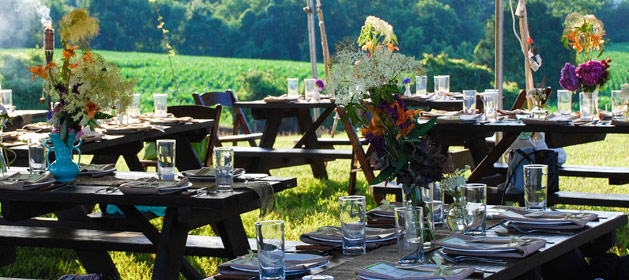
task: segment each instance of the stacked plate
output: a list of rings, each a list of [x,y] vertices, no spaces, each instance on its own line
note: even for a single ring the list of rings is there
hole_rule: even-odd
[[[312,269],[323,267],[329,263],[330,257],[328,256],[321,256],[309,254],[287,253],[285,256],[285,275],[300,275],[308,273]],[[218,266],[218,272],[223,275],[246,276],[251,277],[255,277],[259,275],[258,259],[256,254],[252,253],[235,259]]]

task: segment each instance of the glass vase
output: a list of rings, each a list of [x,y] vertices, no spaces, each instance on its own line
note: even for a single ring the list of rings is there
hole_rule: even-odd
[[[580,113],[582,121],[591,121],[599,118],[598,115],[598,99],[599,85],[592,91],[584,90],[579,94],[580,100]]]
[[[534,106],[531,111],[532,117],[536,119],[545,119],[547,112],[543,108],[542,101],[540,97],[539,100],[536,98],[531,98],[534,105]]]
[[[462,203],[460,198],[455,198],[455,201],[447,206],[446,211],[446,223],[448,227],[452,232],[456,232],[461,233],[464,231],[465,224],[464,217],[465,212],[463,208]]]
[[[424,224],[424,242],[435,240],[434,229],[434,223],[431,217],[433,217],[433,211],[430,206],[433,203],[426,203],[423,198],[423,193],[421,189],[422,187],[417,186],[413,184],[414,185],[403,185],[402,197],[403,201],[403,206],[408,207],[422,207],[424,215],[423,214]]]

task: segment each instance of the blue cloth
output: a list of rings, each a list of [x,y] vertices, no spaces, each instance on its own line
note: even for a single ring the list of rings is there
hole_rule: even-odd
[[[152,206],[134,206],[142,213],[152,213],[158,216],[163,216],[165,215],[166,207]],[[106,214],[115,215],[124,215],[124,214],[118,207],[114,205],[108,204],[106,210]]]

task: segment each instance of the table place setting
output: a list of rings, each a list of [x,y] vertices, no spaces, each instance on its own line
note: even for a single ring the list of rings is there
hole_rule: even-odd
[[[452,115],[442,116],[438,117],[436,121],[437,124],[469,124],[477,122],[477,121],[482,119],[483,114],[473,114],[469,115],[465,114],[455,114],[457,115]]]
[[[180,175],[189,179],[197,180],[212,181],[216,180],[216,169],[213,167],[202,167],[204,168],[188,170],[180,172]],[[240,176],[245,174],[245,170],[242,168],[234,168],[232,176],[233,174],[234,180]]]
[[[157,128],[149,124],[145,123],[132,123],[127,125],[107,124],[102,124],[101,126],[104,130],[105,134],[131,134],[139,132],[147,132]]]
[[[301,241],[309,244],[333,246],[339,245],[343,243],[343,235],[341,227],[331,226],[324,226],[310,232],[304,233],[299,237]],[[395,243],[396,238],[396,229],[385,229],[381,228],[365,227],[365,242],[367,248],[375,248],[383,245]]]
[[[11,190],[24,191],[29,190],[38,189],[42,187],[48,186],[55,183],[54,174],[50,173],[34,174],[17,172],[13,174],[5,176],[0,179],[0,189],[5,190]]]
[[[123,183],[119,185],[119,189],[123,194],[144,195],[164,195],[176,193],[183,191],[187,189],[192,185],[187,178],[177,181],[163,180],[159,180],[156,178],[150,178],[148,179],[131,181]]]
[[[264,102],[269,103],[294,102],[296,102],[301,100],[305,100],[305,97],[302,95],[294,95],[282,94],[284,95],[276,96],[268,96],[263,99]]]
[[[79,169],[79,175],[88,175],[94,177],[98,177],[114,173],[116,170],[115,164],[111,163],[113,164],[82,164]]]
[[[42,133],[50,133],[52,130],[52,125],[51,125],[47,122],[36,122],[38,123],[33,123],[27,124],[22,127],[23,130],[31,132]]]
[[[594,213],[572,212],[552,211],[527,210],[520,208],[510,207],[493,216],[496,218],[503,219],[510,222],[518,228],[525,229],[538,229],[561,230],[573,230],[583,228],[587,223],[598,219],[598,215]]]
[[[541,239],[510,237],[475,237],[452,232],[444,239],[432,241],[432,245],[443,247],[443,252],[449,255],[460,256],[498,257],[503,258],[523,258],[537,251],[546,245],[546,241]]]
[[[366,212],[367,220],[367,224],[371,226],[375,226],[379,227],[386,226],[395,227],[395,211],[394,213],[395,208],[402,206],[402,203],[397,202],[393,202],[383,201],[381,205]]]
[[[323,267],[329,263],[331,256],[321,256],[312,254],[292,253],[287,253],[284,255],[285,259],[285,267],[284,271],[286,276],[295,275],[301,275],[309,273],[311,269]],[[217,269],[218,273],[225,276],[242,276],[255,277],[259,275],[259,261],[258,254],[251,252],[249,254],[242,256],[219,265]]]
[[[520,119],[524,124],[533,125],[569,125],[573,123],[573,121],[578,120],[579,116],[577,115],[559,115],[551,114],[543,118],[531,118],[529,117]]]
[[[464,279],[474,274],[475,270],[473,267],[454,267],[439,265],[433,265],[425,264],[414,266],[405,267],[389,262],[381,261],[365,267],[361,269],[355,269],[355,273],[359,276],[359,279],[370,280],[396,280],[400,279],[407,280],[424,280],[433,279],[456,280]]]

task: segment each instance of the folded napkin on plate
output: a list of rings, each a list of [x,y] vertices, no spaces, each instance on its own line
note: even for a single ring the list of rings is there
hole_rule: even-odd
[[[216,172],[214,167],[202,167],[204,168],[184,171],[181,172],[182,175],[188,177],[215,177],[215,172]],[[245,170],[242,168],[235,168],[233,174],[235,176],[239,176],[245,173]]]
[[[153,127],[147,124],[137,123],[139,124],[119,125],[102,125],[105,130],[106,135],[107,134],[129,134],[136,133],[141,131],[145,131],[147,132],[151,130],[152,128]]]
[[[43,133],[52,131],[52,126],[46,122],[39,122],[37,123],[27,124],[22,127],[22,129],[32,131],[41,132]]]
[[[459,115],[460,113],[460,111],[454,111],[436,110],[430,110],[432,111],[425,112],[421,112],[421,115],[424,117],[433,117],[450,116]]]
[[[334,246],[342,243],[342,235],[340,227],[330,226],[324,226],[314,231],[302,234],[299,239],[306,243],[313,244]],[[366,227],[366,246],[369,248],[375,248],[382,245],[394,243],[396,241],[395,237],[396,233],[396,229],[389,229]]]
[[[399,268],[396,264],[388,262],[381,261],[361,269],[354,269],[357,275],[371,279],[396,280],[400,279],[409,280],[441,279],[448,280],[457,280],[464,279],[473,274],[475,270],[473,267],[446,267],[441,269],[435,265],[422,265],[405,268]]]
[[[254,277],[259,275],[258,257],[256,253],[251,253],[219,265],[217,269],[218,272],[223,275],[231,275],[235,276],[237,275]],[[287,253],[285,256],[285,274],[302,274],[314,267],[319,267],[328,263],[331,257],[329,256],[321,256],[306,254],[301,254]]]
[[[509,118],[516,118],[516,115],[521,115],[526,113],[526,112],[520,109],[512,110],[506,110],[500,109],[496,111],[498,112],[498,114],[506,116]]]
[[[614,119],[611,120],[611,125],[618,126],[629,126],[629,121],[620,120]]]
[[[429,99],[433,97],[434,97],[434,93],[430,93],[426,95],[417,95],[405,96],[401,96],[402,100],[415,101],[420,101]]]
[[[430,242],[433,245],[437,245],[443,247],[444,252],[448,254],[493,257],[523,258],[537,251],[546,245],[546,241],[542,239],[535,239],[508,237],[474,237],[456,233],[450,233],[447,237],[442,239]]]
[[[300,96],[289,96],[286,94],[282,94],[284,95],[276,96],[268,96],[263,99],[263,101],[268,103],[279,102],[289,102],[296,101],[300,99]]]
[[[531,211],[519,208],[511,207],[494,216],[496,218],[500,218],[511,221],[517,224],[519,228],[531,229],[535,228],[540,229],[569,230],[582,228],[589,222],[598,219],[598,215],[593,213],[568,212],[556,211]]]
[[[446,95],[444,96],[455,98],[463,98],[463,94],[459,92],[448,92],[444,94]]]
[[[381,205],[366,212],[367,220],[367,224],[375,226],[386,225],[395,225],[395,217],[394,208],[402,206],[400,202],[393,202],[391,203],[386,201]]]
[[[186,123],[195,122],[193,118],[191,117],[180,117],[176,118],[172,117],[167,117],[169,118],[150,118],[146,120],[151,124],[158,125],[175,125],[184,124]]]
[[[103,172],[114,171],[115,169],[115,164],[111,163],[112,164],[93,164],[81,165],[80,172]]]
[[[474,114],[472,115],[456,115],[444,116],[438,117],[436,123],[439,124],[459,124],[470,123],[474,123],[478,120],[479,120],[482,115],[483,114]]]
[[[188,179],[184,178],[179,181],[169,181],[159,180],[155,178],[146,179],[126,182],[121,184],[119,188],[120,191],[125,194],[138,194],[161,195],[168,194],[177,192],[182,191],[188,187]]]
[[[578,116],[559,116],[552,114],[548,115],[545,119],[525,118],[521,119],[523,123],[533,125],[542,125],[567,124],[571,124],[573,120],[577,120]]]
[[[40,174],[28,174],[16,173],[0,179],[0,189],[9,190],[29,190],[28,185],[33,184],[46,182],[50,181],[51,183],[53,182],[54,174],[50,173]],[[41,185],[37,187],[42,187]]]

